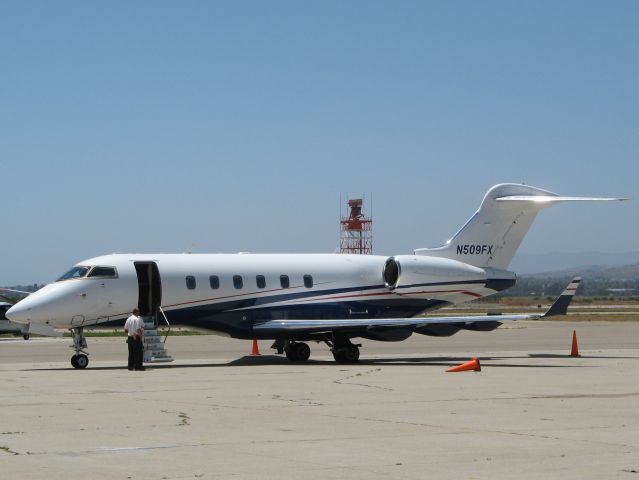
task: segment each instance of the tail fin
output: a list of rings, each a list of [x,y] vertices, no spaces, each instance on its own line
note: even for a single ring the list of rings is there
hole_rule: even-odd
[[[626,200],[618,198],[566,197],[535,187],[517,184],[501,184],[493,187],[487,192],[478,210],[462,228],[444,246],[436,248],[423,248],[415,250],[414,254],[454,259],[478,267],[507,268],[539,211],[560,202],[573,201],[609,201]]]

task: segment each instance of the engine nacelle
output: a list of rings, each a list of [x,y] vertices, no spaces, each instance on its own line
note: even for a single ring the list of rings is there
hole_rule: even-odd
[[[486,270],[454,260],[443,258],[409,255],[392,256],[386,260],[383,270],[383,279],[387,288],[401,294],[410,293],[410,289],[450,284],[452,285],[464,283],[473,284],[484,284],[487,277]]]

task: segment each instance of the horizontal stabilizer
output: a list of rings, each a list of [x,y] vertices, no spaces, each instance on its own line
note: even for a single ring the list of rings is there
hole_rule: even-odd
[[[519,195],[517,196],[506,196],[494,199],[498,202],[521,202],[544,203],[550,204],[551,203],[569,202],[576,201],[587,201],[598,202],[605,201],[623,201],[630,200],[627,198],[612,198],[590,197],[557,196],[547,196]]]
[[[545,318],[553,316],[566,315],[568,307],[572,300],[581,281],[581,277],[575,277],[572,281],[568,286],[556,300],[549,309],[542,317]]]

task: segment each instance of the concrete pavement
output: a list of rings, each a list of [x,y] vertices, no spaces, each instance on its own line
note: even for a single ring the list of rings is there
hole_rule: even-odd
[[[126,352],[122,339],[88,339],[92,363],[84,372],[70,368],[68,341],[35,341],[9,340],[0,342],[0,459],[3,478],[175,479],[204,478],[278,479],[293,475],[298,478],[517,479],[638,478],[639,465],[639,323],[576,324],[583,357],[567,358],[573,325],[546,322],[530,323],[490,333],[467,332],[449,339],[416,338],[399,344],[364,342],[363,361],[355,365],[336,365],[324,347],[316,346],[307,364],[292,364],[278,356],[244,357],[251,344],[217,337],[170,337],[169,350],[178,360],[172,364],[150,367],[146,372],[128,372],[124,366]],[[444,373],[445,368],[479,355],[483,372]],[[266,342],[260,342],[263,354],[268,351]]]

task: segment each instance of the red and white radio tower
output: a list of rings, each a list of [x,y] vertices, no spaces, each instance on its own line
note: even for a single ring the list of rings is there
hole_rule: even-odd
[[[349,217],[340,217],[340,253],[355,254],[372,254],[372,216],[366,217],[363,212],[363,199],[351,199],[347,201],[350,212]]]

